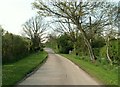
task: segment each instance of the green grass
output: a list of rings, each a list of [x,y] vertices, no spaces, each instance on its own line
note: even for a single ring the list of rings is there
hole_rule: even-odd
[[[96,65],[90,62],[80,59],[80,57],[76,57],[75,55],[69,54],[60,54],[63,56],[67,58],[73,62],[85,71],[97,80],[101,82],[102,84],[107,85],[118,85],[118,72],[114,70],[110,70],[104,69],[104,68],[100,66],[96,66]]]
[[[2,80],[2,84],[3,86],[8,85],[14,85],[19,81],[23,79],[27,74],[31,72],[38,66],[43,63],[43,62],[46,58],[47,57],[47,53],[43,51],[41,52],[35,53],[28,56],[29,57],[22,58],[24,59],[17,61],[19,62],[11,63],[13,64],[3,65],[2,69],[3,67],[2,72],[3,73]]]

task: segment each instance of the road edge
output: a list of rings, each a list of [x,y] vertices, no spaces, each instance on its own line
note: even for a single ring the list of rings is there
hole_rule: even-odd
[[[62,57],[67,59],[74,64],[80,69],[81,69],[86,73],[97,82],[99,83],[97,84],[104,85],[101,81],[94,76],[92,75],[84,69],[81,67],[79,65],[68,58],[65,57],[60,54],[56,54],[61,56],[62,56]]]
[[[24,76],[24,78],[23,78],[14,85],[13,87],[16,87],[25,80],[32,75],[44,64],[45,64],[46,60],[47,62],[48,57],[48,53],[46,51],[47,55],[45,58],[45,59],[42,60],[38,65],[39,66],[37,66],[31,71]]]

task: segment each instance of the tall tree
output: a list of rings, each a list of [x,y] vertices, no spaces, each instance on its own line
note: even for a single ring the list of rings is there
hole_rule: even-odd
[[[38,8],[38,13],[41,14],[45,16],[52,16],[57,17],[62,20],[63,18],[65,19],[69,19],[72,24],[76,25],[77,28],[75,29],[79,30],[83,37],[84,41],[88,48],[91,60],[94,62],[96,58],[93,51],[91,44],[91,40],[89,40],[93,38],[94,37],[89,38],[88,33],[86,30],[88,29],[89,33],[91,30],[93,34],[98,31],[105,26],[110,24],[109,20],[108,22],[108,17],[107,13],[108,15],[110,11],[109,9],[110,5],[109,6],[110,2],[109,4],[104,2],[78,2],[80,3],[75,2],[71,2],[63,1],[65,2],[54,1],[46,3],[44,1],[40,0],[36,0],[33,4],[33,5],[37,10]],[[90,34],[92,35],[90,36],[96,36],[94,35]],[[91,14],[95,13],[94,14],[94,15]],[[89,21],[89,22],[86,21],[90,20]],[[87,24],[87,28],[86,26]],[[101,10],[98,10],[99,9]]]
[[[76,43],[79,35],[78,34],[80,33],[78,29],[75,28],[77,27],[73,24],[70,23],[72,22],[68,19],[65,19],[56,21],[57,23],[57,25],[55,29],[53,30],[55,31],[62,34],[66,33],[69,37],[71,41],[74,45],[74,51],[77,51],[75,50],[76,46]]]
[[[52,2],[52,7],[54,7],[54,9],[53,9],[45,4],[45,3],[39,0],[37,0],[37,1],[33,3],[34,7],[40,10],[39,11],[38,13],[41,14],[47,14],[56,15],[58,17],[62,17],[68,19],[70,19],[73,24],[76,25],[78,30],[80,30],[80,31],[83,36],[85,42],[88,48],[90,55],[90,57],[93,62],[95,61],[95,57],[91,46],[86,34],[86,33],[82,27],[82,16],[84,16],[86,14],[84,10],[83,9],[86,5],[87,4],[82,4],[82,2],[80,2],[77,6],[77,4],[75,1],[74,3],[72,2]]]
[[[33,17],[30,19],[24,24],[23,25],[23,30],[30,39],[31,39],[32,43],[32,48],[35,49],[39,47],[39,48],[43,45],[41,45],[43,40],[43,36],[46,30],[46,27],[44,23],[43,22],[43,18],[38,16],[34,17]]]

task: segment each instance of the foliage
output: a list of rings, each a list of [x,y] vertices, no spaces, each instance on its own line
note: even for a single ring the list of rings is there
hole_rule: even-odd
[[[47,27],[43,22],[43,18],[39,16],[35,16],[37,17],[33,17],[31,18],[23,24],[23,30],[27,36],[31,39],[32,43],[32,47],[31,50],[34,51],[40,50],[43,49],[43,45],[42,42],[44,41],[43,36],[44,32],[45,34],[46,28]]]
[[[104,29],[106,28],[104,27],[117,26],[114,23],[117,17],[117,14],[118,12],[116,4],[108,2],[75,2],[69,1],[71,2],[66,1],[62,2],[56,1],[52,1],[50,4],[52,5],[48,5],[49,1],[48,3],[46,3],[43,1],[36,0],[33,4],[33,6],[37,9],[39,14],[45,16],[50,16],[54,17],[58,19],[57,22],[61,22],[59,23],[62,24],[64,28],[60,29],[62,28],[60,27],[56,30],[59,31],[63,33],[65,31],[71,31],[74,33],[69,35],[73,38],[75,37],[76,39],[75,33],[76,33],[75,31],[77,31],[77,34],[82,35],[83,40],[86,45],[86,46],[88,50],[89,56],[90,54],[90,59],[94,62],[96,58],[95,54],[93,50],[96,50],[92,48],[96,48],[104,46],[104,42],[103,41],[100,43],[99,44],[99,40],[94,41],[96,35],[101,36],[102,36],[103,33],[105,33]],[[74,31],[73,27],[71,29],[70,26],[71,24],[76,26]],[[65,24],[70,25],[66,28]],[[74,44],[76,44],[76,41],[73,41]],[[107,31],[109,30],[107,27]],[[91,43],[92,40],[92,45]],[[73,40],[75,40],[74,38]],[[67,20],[69,21],[66,21]]]
[[[78,55],[83,56],[89,55],[88,52],[88,50],[86,44],[84,44],[84,40],[81,35],[77,38],[76,44],[75,42],[74,46],[75,44],[75,50],[77,54],[78,52]]]
[[[46,47],[49,47],[55,49],[57,45],[57,37],[53,34],[49,34],[47,37],[48,39],[46,43]],[[53,46],[53,44],[54,44],[54,45]]]
[[[85,71],[95,78],[99,80],[105,85],[118,85],[118,71],[117,73],[118,69],[117,70],[115,66],[114,69],[106,69],[102,67],[106,67],[104,65],[100,66],[101,65],[98,66],[94,65],[87,61],[83,60],[80,59],[82,58],[74,55],[62,54],[62,55],[70,60],[76,64]],[[110,66],[106,66],[107,68]]]
[[[74,49],[73,48],[73,45],[70,40],[69,36],[66,34],[62,35],[57,39],[57,41],[60,54],[61,53],[67,53],[68,54],[70,50]]]
[[[11,86],[14,85],[19,81],[23,79],[26,75],[30,73],[37,67],[39,66],[37,65],[41,65],[46,58],[47,57],[47,53],[43,51],[44,52],[38,52],[30,55],[24,58],[19,61],[14,63],[8,64],[1,66],[3,67],[3,71],[2,82],[3,87],[6,86],[7,86],[7,87],[11,85]]]
[[[119,64],[120,58],[119,56],[120,54],[118,50],[118,49],[120,45],[118,44],[120,41],[119,39],[117,40],[114,39],[110,41],[109,52],[110,58],[112,59],[113,63],[113,64],[117,65],[115,64]],[[100,49],[99,56],[102,58],[100,59],[105,58],[106,58],[107,60],[106,55],[106,45],[103,47],[98,49]]]
[[[120,46],[118,43],[120,43],[120,39],[117,40],[113,39],[115,40],[111,40],[110,43],[109,53],[112,60],[114,64],[119,64],[120,60],[119,46]]]
[[[101,48],[101,47],[105,46],[105,41],[103,37],[97,36],[96,36],[92,42],[91,44],[92,48]]]
[[[8,63],[13,62],[18,60],[24,56],[26,56],[29,52],[29,43],[30,43],[29,39],[27,40],[26,40],[22,37],[17,35],[11,34],[13,33],[6,32],[2,37],[2,56],[3,64],[6,63]],[[24,52],[23,50],[24,48]]]

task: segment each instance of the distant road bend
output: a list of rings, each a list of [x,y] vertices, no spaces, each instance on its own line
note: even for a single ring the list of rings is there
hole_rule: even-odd
[[[45,48],[45,49],[48,53],[48,58],[45,64],[42,65],[34,74],[27,78],[18,85],[101,85],[96,81],[84,71],[81,69],[76,65],[66,58],[63,57],[59,55],[54,53],[51,48]]]

